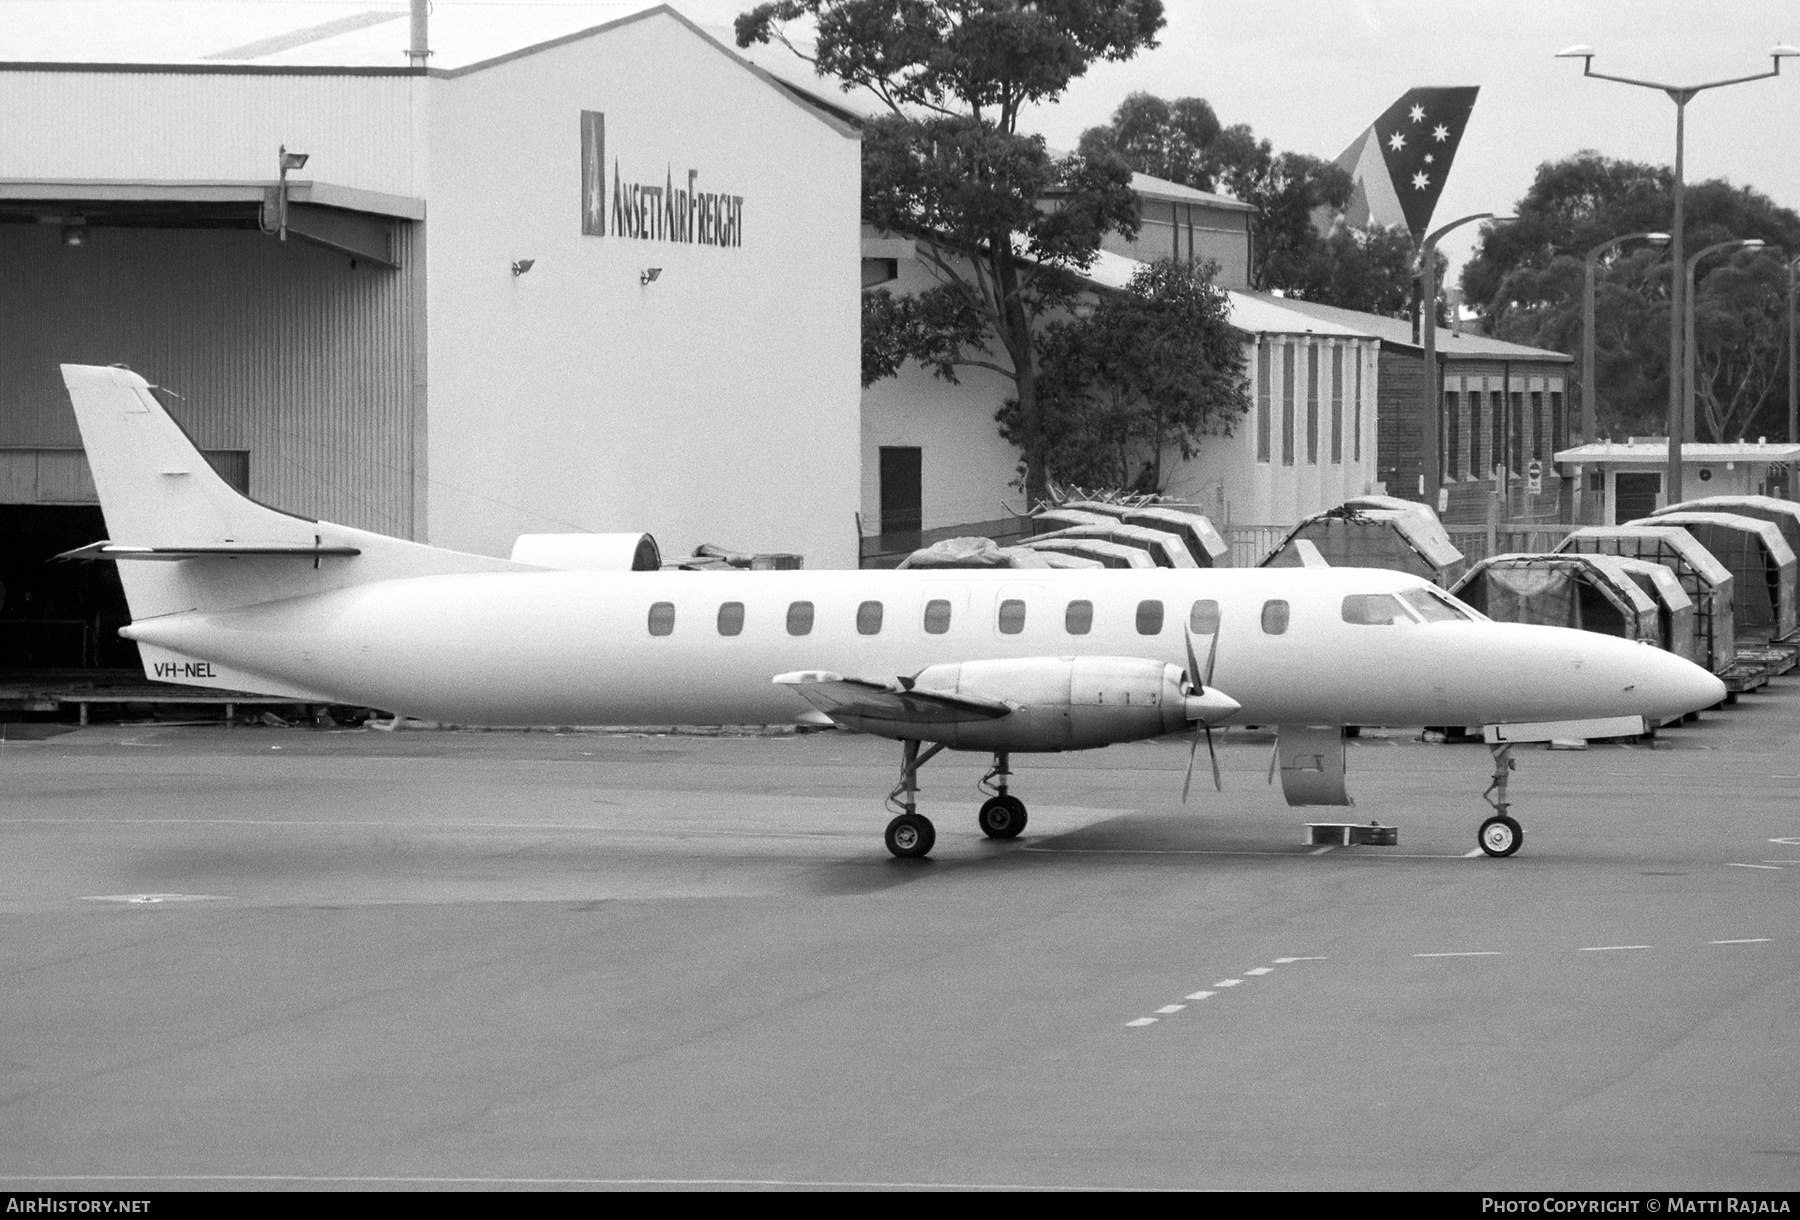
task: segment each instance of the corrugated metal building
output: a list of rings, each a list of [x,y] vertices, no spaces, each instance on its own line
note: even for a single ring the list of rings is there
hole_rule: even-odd
[[[291,511],[464,549],[504,555],[521,532],[651,530],[674,552],[708,540],[752,550],[800,551],[814,567],[853,564],[852,518],[859,502],[858,151],[855,129],[828,105],[799,95],[666,7],[638,3],[505,6],[434,0],[421,50],[406,0],[242,4],[208,0],[15,0],[0,33],[0,541],[1,619],[92,616],[96,594],[42,568],[41,555],[101,536],[58,363],[125,363],[181,397],[170,407],[221,471],[256,498]]]

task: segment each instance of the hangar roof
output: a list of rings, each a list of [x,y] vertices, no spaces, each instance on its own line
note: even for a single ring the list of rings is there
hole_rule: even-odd
[[[1253,294],[1287,309],[1319,320],[1354,327],[1360,333],[1379,338],[1383,343],[1418,350],[1420,345],[1414,340],[1410,320],[1360,312],[1312,302],[1263,294]],[[1572,364],[1574,358],[1561,352],[1522,345],[1472,333],[1458,333],[1440,326],[1437,330],[1436,350],[1439,360],[1478,359],[1510,359]]]

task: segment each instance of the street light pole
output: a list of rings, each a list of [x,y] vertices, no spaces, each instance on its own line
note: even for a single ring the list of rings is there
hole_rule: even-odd
[[[1664,91],[1676,105],[1676,148],[1674,172],[1671,260],[1672,266],[1669,375],[1667,503],[1679,502],[1682,496],[1682,468],[1681,461],[1683,396],[1684,316],[1682,271],[1684,252],[1684,176],[1685,106],[1693,97],[1706,90],[1778,76],[1782,58],[1800,57],[1800,48],[1782,43],[1771,50],[1772,69],[1752,75],[1683,86],[1593,72],[1591,64],[1595,49],[1588,46],[1573,46],[1557,54],[1558,58],[1581,58],[1584,62],[1584,76]]]
[[[1800,437],[1800,256],[1796,256],[1787,265],[1788,276],[1787,325],[1788,341],[1788,442],[1793,445]],[[1800,498],[1795,489],[1800,485],[1795,473],[1790,472],[1789,499]]]
[[[1440,418],[1442,406],[1442,382],[1436,371],[1436,273],[1435,262],[1436,244],[1441,237],[1460,226],[1480,220],[1512,221],[1515,217],[1496,217],[1491,213],[1479,213],[1461,217],[1432,231],[1424,240],[1420,248],[1420,331],[1423,350],[1423,434],[1421,443],[1424,457],[1423,473],[1427,506],[1437,513],[1442,483],[1442,464]]]
[[[1596,274],[1599,257],[1626,242],[1642,239],[1651,244],[1660,246],[1669,244],[1670,234],[1646,231],[1628,234],[1610,240],[1588,251],[1584,259],[1583,329],[1583,361],[1581,407],[1581,420],[1587,427],[1574,429],[1577,439],[1586,439],[1588,429],[1592,428],[1597,420],[1596,340]]]
[[[1683,374],[1681,434],[1684,440],[1693,440],[1689,434],[1694,430],[1695,384],[1695,367],[1697,360],[1697,346],[1695,332],[1695,282],[1697,265],[1710,254],[1725,249],[1757,249],[1766,245],[1761,239],[1734,239],[1708,245],[1687,259],[1682,277],[1685,288],[1685,311],[1684,315],[1685,347],[1682,365]],[[1680,501],[1672,498],[1665,502],[1672,504]],[[1719,441],[1727,440],[1720,436]]]

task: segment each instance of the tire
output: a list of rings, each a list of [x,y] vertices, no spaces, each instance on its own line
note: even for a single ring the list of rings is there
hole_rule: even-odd
[[[885,840],[888,850],[896,857],[904,859],[922,858],[930,852],[935,842],[935,829],[929,819],[917,814],[901,814],[890,821],[885,832]]]
[[[993,839],[1004,840],[1016,838],[1025,828],[1027,821],[1027,812],[1023,802],[1009,795],[992,797],[982,805],[978,814],[978,823],[984,834]]]
[[[1483,822],[1478,833],[1478,841],[1481,848],[1488,856],[1499,858],[1511,856],[1519,849],[1523,841],[1523,830],[1515,820],[1505,816],[1495,816]]]

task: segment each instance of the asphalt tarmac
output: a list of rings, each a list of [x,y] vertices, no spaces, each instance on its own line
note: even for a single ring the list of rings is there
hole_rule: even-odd
[[[1184,739],[1015,762],[1031,825],[1017,842],[987,842],[973,823],[983,758],[945,754],[926,767],[921,807],[940,832],[929,861],[893,861],[879,839],[899,748],[862,736],[742,737],[110,727],[0,745],[0,1183],[7,1189],[838,1186],[1795,1190],[1800,1176],[1800,674],[1643,746],[1521,752],[1512,790],[1526,843],[1511,860],[1473,856],[1487,750],[1379,735],[1351,748],[1352,817],[1398,825],[1399,847],[1309,848],[1302,825],[1331,811],[1289,810],[1266,785],[1267,737],[1237,729],[1221,738],[1226,790],[1180,803]]]

